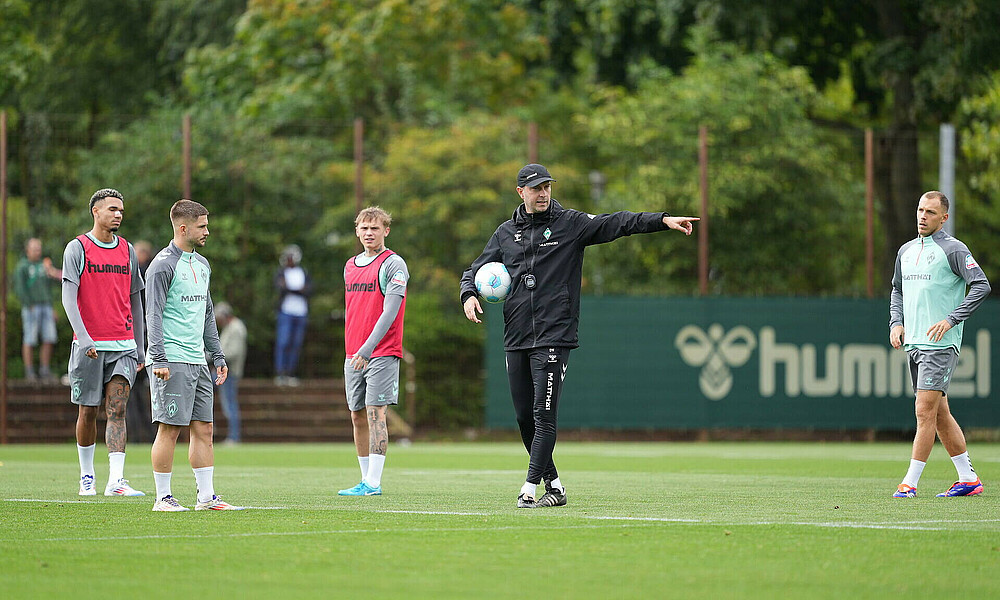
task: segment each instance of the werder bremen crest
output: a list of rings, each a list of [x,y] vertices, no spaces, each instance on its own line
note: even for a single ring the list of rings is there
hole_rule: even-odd
[[[707,333],[697,326],[689,325],[680,329],[674,341],[683,361],[690,366],[702,367],[699,379],[699,386],[705,397],[711,400],[720,400],[730,393],[733,383],[733,377],[730,368],[744,365],[749,359],[756,346],[756,339],[753,332],[745,326],[737,326],[727,333],[720,324],[715,323],[710,326]]]

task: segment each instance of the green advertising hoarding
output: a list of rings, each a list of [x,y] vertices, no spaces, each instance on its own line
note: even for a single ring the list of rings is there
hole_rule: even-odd
[[[914,427],[912,391],[905,352],[888,345],[888,301],[855,299],[791,299],[583,297],[579,348],[572,352],[559,408],[559,426],[570,428],[611,429],[775,428],[902,430]],[[965,324],[962,352],[949,389],[950,408],[963,427],[1000,427],[1000,408],[993,400],[991,384],[1000,354],[1000,303],[988,299]],[[487,427],[515,428],[505,369],[500,306],[487,308]]]

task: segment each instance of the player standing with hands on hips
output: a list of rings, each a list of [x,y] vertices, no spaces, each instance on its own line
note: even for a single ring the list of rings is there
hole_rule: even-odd
[[[942,192],[928,191],[919,198],[916,217],[918,237],[904,244],[897,253],[890,302],[890,343],[895,348],[903,347],[909,356],[909,366],[915,397],[916,430],[909,469],[893,496],[899,498],[915,497],[920,476],[932,449],[936,432],[958,471],[958,481],[938,497],[977,495],[983,492],[983,486],[972,466],[963,432],[950,412],[947,394],[949,383],[958,361],[965,321],[990,293],[991,287],[986,276],[964,244],[941,229],[949,217],[949,200]]]
[[[71,388],[71,401],[79,406],[76,434],[81,472],[79,496],[97,495],[94,485],[94,458],[97,430],[97,414],[102,401],[106,400],[106,442],[109,454],[109,480],[104,492],[105,496],[144,496],[143,492],[133,489],[124,477],[125,450],[127,438],[126,413],[127,400],[138,369],[142,369],[145,341],[141,296],[144,285],[133,245],[117,235],[125,211],[123,196],[117,190],[106,188],[94,193],[90,200],[93,228],[68,243],[64,251],[62,275],[62,303],[74,333],[68,368]]]
[[[209,211],[199,203],[182,198],[171,207],[169,215],[175,234],[170,244],[158,253],[147,270],[147,328],[149,332],[149,360],[153,376],[151,380],[151,419],[159,425],[151,451],[151,458],[157,498],[152,510],[159,512],[188,511],[171,494],[172,469],[177,437],[183,427],[190,427],[189,461],[195,475],[197,490],[196,510],[241,510],[219,498],[214,489],[214,463],[213,426],[214,384],[221,385],[227,380],[228,368],[221,347],[210,291],[211,268],[206,258],[195,250],[204,246],[209,236],[208,221]],[[205,358],[206,349],[212,357],[214,378]]]
[[[516,501],[519,508],[562,506],[568,502],[552,458],[557,435],[557,409],[570,351],[577,347],[583,258],[586,246],[610,242],[620,237],[641,233],[651,233],[672,229],[691,235],[696,217],[673,217],[665,212],[621,212],[593,215],[561,206],[552,196],[552,184],[555,180],[543,165],[529,163],[518,172],[516,190],[523,202],[514,212],[512,218],[499,226],[480,255],[461,278],[461,299],[466,318],[480,324],[477,314],[483,314],[473,279],[479,268],[488,262],[502,262],[510,273],[512,286],[504,304],[504,344],[509,385],[522,441],[530,456],[526,480]],[[544,480],[546,492],[540,499],[536,495],[536,488]]]

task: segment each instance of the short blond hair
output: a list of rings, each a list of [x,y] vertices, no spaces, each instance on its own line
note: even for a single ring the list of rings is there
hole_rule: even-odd
[[[359,212],[355,220],[355,224],[356,226],[364,222],[377,221],[387,228],[390,226],[392,218],[390,214],[379,206],[372,206],[364,209]]]

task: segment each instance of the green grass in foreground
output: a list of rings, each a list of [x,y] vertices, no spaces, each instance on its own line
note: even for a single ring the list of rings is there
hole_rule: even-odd
[[[358,482],[359,472],[351,445],[249,445],[217,448],[216,490],[230,502],[259,508],[238,512],[151,513],[153,487],[148,446],[130,445],[126,473],[134,487],[151,494],[144,498],[78,498],[75,446],[0,446],[0,594],[3,598],[124,597],[149,598],[305,597],[636,598],[774,598],[999,597],[1000,582],[1000,444],[975,444],[971,452],[987,490],[981,497],[936,499],[954,480],[954,468],[939,445],[932,455],[915,500],[889,498],[908,464],[908,444],[739,443],[560,443],[555,456],[570,499],[568,507],[518,511],[513,507],[527,461],[523,448],[513,444],[420,444],[390,447],[382,497],[342,498],[335,491]],[[184,505],[194,505],[194,480],[182,445],[178,451],[172,491]],[[98,494],[107,480],[106,458],[98,456]]]

